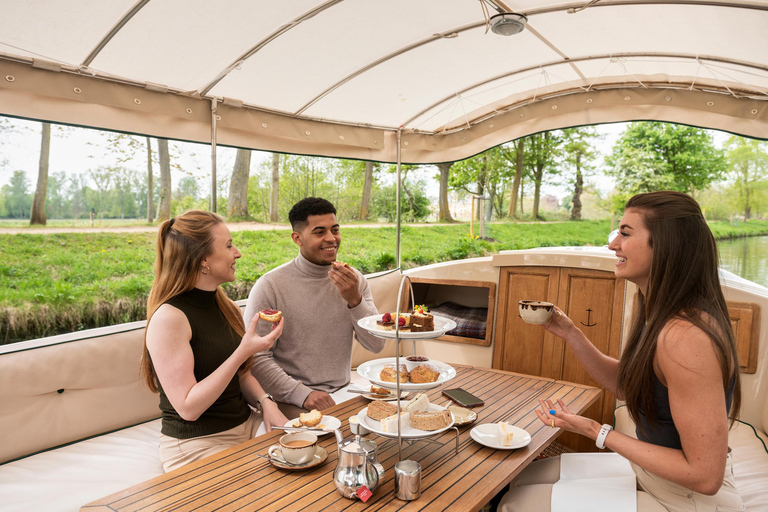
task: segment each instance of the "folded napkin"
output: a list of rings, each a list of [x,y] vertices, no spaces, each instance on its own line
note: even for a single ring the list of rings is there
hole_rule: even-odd
[[[574,453],[561,455],[560,480],[553,485],[551,503],[551,512],[637,512],[636,493],[636,477],[628,461],[617,453]]]

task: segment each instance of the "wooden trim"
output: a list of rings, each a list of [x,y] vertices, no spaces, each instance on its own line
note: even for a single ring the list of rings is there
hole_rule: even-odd
[[[757,366],[759,339],[759,335],[761,323],[761,309],[759,305],[755,303],[751,303],[731,301],[727,301],[728,310],[732,323],[737,323],[739,332],[735,332],[736,337],[737,351],[740,355],[739,365],[742,373],[754,374],[757,370]],[[743,356],[745,351],[747,356],[745,361]],[[748,332],[744,333],[743,329],[748,329]],[[743,344],[749,344],[745,348]]]
[[[437,338],[434,340],[475,345],[480,346],[489,346],[492,344],[495,313],[496,297],[496,283],[489,281],[459,280],[450,279],[413,277],[410,277],[412,284],[432,284],[444,286],[470,287],[477,288],[488,288],[488,303],[487,307],[488,311],[486,321],[486,332],[485,339],[448,335]],[[410,291],[409,287],[404,287],[401,299],[401,309],[405,309],[409,307]]]

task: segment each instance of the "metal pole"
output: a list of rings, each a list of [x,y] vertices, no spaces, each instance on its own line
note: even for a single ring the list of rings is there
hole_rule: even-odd
[[[397,268],[401,268],[401,256],[400,252],[401,232],[401,157],[402,159],[401,150],[401,141],[402,127],[399,127],[397,134],[397,177],[396,200],[396,260]]]
[[[218,100],[215,97],[211,99],[211,190],[210,211],[216,214],[217,208],[217,196],[216,192],[217,178],[217,144],[216,140],[217,130],[217,104]]]

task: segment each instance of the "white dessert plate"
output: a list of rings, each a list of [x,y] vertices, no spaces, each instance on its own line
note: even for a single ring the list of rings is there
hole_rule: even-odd
[[[400,388],[401,391],[410,391],[431,389],[439,386],[453,379],[456,375],[456,370],[450,365],[432,359],[427,362],[409,362],[403,356],[400,360],[400,364],[405,364],[409,372],[422,363],[434,366],[439,372],[438,378],[435,382],[427,383],[401,383]],[[380,380],[380,374],[385,365],[390,364],[395,364],[395,358],[391,357],[372,360],[362,364],[357,369],[357,373],[362,377],[368,380],[378,386],[390,389],[396,389],[396,383]]]
[[[495,424],[482,424],[473,428],[470,432],[472,439],[485,446],[496,449],[504,450],[521,448],[528,445],[531,441],[531,436],[527,431],[511,425],[510,428],[513,433],[513,439],[511,444],[507,446],[500,444],[497,433],[499,427]]]
[[[379,421],[371,419],[367,415],[367,407],[359,412],[357,416],[359,424],[380,436],[391,438],[397,438],[397,432],[383,432]],[[437,434],[441,433],[452,427],[454,422],[452,417],[450,424],[444,428],[432,431],[427,431],[413,428],[409,426],[401,429],[401,438],[406,439],[412,439],[428,437]],[[430,404],[428,411],[438,411],[445,410],[445,407],[435,404]]]
[[[434,331],[417,332],[405,331],[400,331],[399,335],[400,339],[428,339],[440,337],[450,330],[455,329],[457,325],[454,321],[444,317],[434,316],[434,323],[435,327]],[[358,321],[358,325],[367,330],[372,334],[379,337],[393,339],[397,338],[395,330],[383,330],[377,325],[377,321],[381,321],[382,315],[378,314],[362,318]],[[403,316],[407,317],[410,315],[403,312]]]
[[[309,428],[307,429],[315,428],[338,429],[341,425],[340,420],[333,416],[323,415],[319,424],[315,427],[303,427],[305,426],[294,427],[294,422],[299,423],[299,418],[295,418],[289,421],[284,425],[285,427],[300,428]],[[330,432],[314,432],[318,437],[330,434]]]

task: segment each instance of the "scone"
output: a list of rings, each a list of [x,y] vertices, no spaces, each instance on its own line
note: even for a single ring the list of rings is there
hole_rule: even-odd
[[[322,419],[322,415],[319,410],[314,409],[307,413],[300,413],[299,420],[303,426],[310,427],[314,427],[318,425]]]
[[[380,374],[380,380],[387,382],[397,382],[397,374],[394,363],[385,365]],[[399,372],[400,374],[400,382],[403,383],[408,382],[409,377],[409,373],[405,364],[400,364]]]
[[[429,383],[437,381],[440,374],[438,369],[434,365],[427,363],[416,366],[410,373],[409,376],[410,382],[415,383]]]
[[[392,392],[389,389],[373,385],[371,387],[371,392],[372,394],[383,395],[388,395]]]
[[[282,312],[274,309],[264,309],[259,312],[259,317],[264,320],[274,323],[278,323],[282,317]]]
[[[397,405],[379,400],[374,400],[369,404],[366,415],[374,421],[380,421],[385,418],[393,415],[397,413]]]

